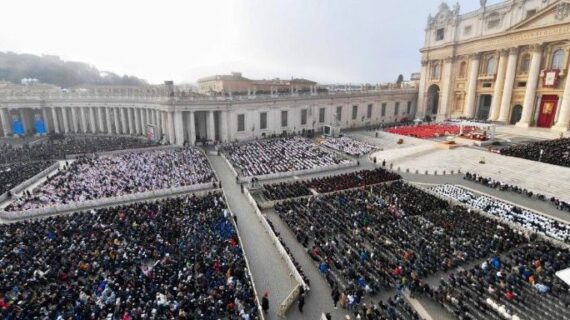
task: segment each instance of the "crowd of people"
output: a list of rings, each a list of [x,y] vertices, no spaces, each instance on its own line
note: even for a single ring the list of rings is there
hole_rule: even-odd
[[[428,294],[460,319],[545,319],[550,320],[569,319],[570,293],[570,287],[554,274],[558,271],[570,267],[570,250],[562,249],[546,242],[534,242],[519,247],[501,256],[493,256],[480,264],[468,270],[463,270],[451,275],[447,281],[443,280],[438,288]]]
[[[363,142],[344,136],[340,137],[327,137],[321,141],[321,144],[330,148],[344,153],[351,156],[360,157],[378,149],[378,148],[374,146],[367,143]]]
[[[318,146],[310,140],[299,136],[259,140],[242,143],[233,143],[225,146],[221,149],[237,172],[243,176],[253,176],[304,170],[316,168],[322,168],[349,162],[349,160],[341,157],[331,151]]]
[[[385,131],[390,133],[419,138],[426,139],[434,138],[449,135],[456,135],[460,134],[461,130],[459,125],[441,124],[423,124],[421,125],[417,125],[396,127],[385,129]],[[463,126],[463,133],[468,133],[477,129],[471,126]]]
[[[447,202],[400,181],[320,196],[283,201],[275,205],[276,211],[307,251],[330,286],[347,297],[352,296],[350,308],[360,308],[361,298],[366,294],[373,295],[384,288],[395,288],[400,292],[406,288],[420,288],[422,279],[439,271],[447,271],[471,261],[502,252],[526,242],[525,235],[491,219],[475,214],[460,206],[451,206]]]
[[[517,224],[524,228],[570,244],[570,225],[558,221],[528,210],[517,207],[500,200],[486,196],[475,194],[458,186],[446,184],[447,185],[440,185],[430,188],[434,192],[447,198],[462,202],[471,207],[488,213],[498,217],[503,220]]]
[[[491,178],[485,177],[472,173],[467,172],[464,176],[464,179],[474,182],[479,183],[483,185],[497,190],[517,193],[528,197],[533,199],[537,199],[543,201],[548,201],[558,209],[564,211],[570,211],[570,201],[564,201],[555,197],[548,197],[542,194],[534,192],[525,188],[520,187],[515,185],[505,183]]]
[[[311,188],[320,193],[325,193],[376,184],[384,182],[397,180],[402,177],[398,174],[381,168],[377,168],[372,170],[364,170],[342,174],[316,178],[303,181],[285,182],[264,185],[263,195],[265,199],[272,201],[312,195]]]
[[[32,193],[17,199],[4,210],[11,211],[20,211],[54,205],[59,205],[95,199],[113,197],[142,192],[206,183],[215,181],[215,175],[205,155],[195,148],[165,150],[133,153],[114,156],[83,157],[68,165],[41,185]]]
[[[8,144],[4,144],[0,145],[0,163],[7,163],[40,160],[64,160],[66,155],[92,153],[106,151],[110,151],[158,146],[157,142],[131,137],[105,136],[75,136],[73,137],[67,137],[60,139],[52,139],[32,144],[27,144],[20,146],[15,146]]]
[[[224,199],[220,193],[211,193],[202,197],[190,196],[106,209],[19,223],[0,225],[0,319],[199,319],[214,320],[221,319],[238,320],[259,319],[258,307],[241,246]]]
[[[570,167],[570,138],[566,138],[564,139],[559,139],[535,142],[510,146],[500,150],[500,154],[510,156],[522,158],[535,161],[539,161],[560,166]]]
[[[18,162],[4,165],[0,165],[0,194],[3,194],[17,186],[21,183],[33,177],[49,167],[54,163],[51,161],[27,161],[23,162]]]

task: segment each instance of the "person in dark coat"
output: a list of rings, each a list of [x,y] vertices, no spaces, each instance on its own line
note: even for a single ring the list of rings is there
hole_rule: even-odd
[[[263,297],[262,300],[262,309],[264,313],[267,313],[269,309],[269,305],[268,294],[269,293],[265,292]]]
[[[332,292],[331,296],[333,300],[334,308],[337,309],[337,305],[340,298],[340,292],[339,292],[337,287],[335,286]]]
[[[303,313],[303,309],[305,304],[305,294],[306,293],[302,292],[301,293],[298,300],[299,303],[298,306],[300,312]]]

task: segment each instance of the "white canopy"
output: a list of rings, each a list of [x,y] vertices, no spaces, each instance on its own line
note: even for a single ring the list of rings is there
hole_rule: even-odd
[[[561,270],[557,272],[556,271],[556,276],[557,276],[562,280],[569,285],[570,285],[570,268],[566,268],[568,269]]]

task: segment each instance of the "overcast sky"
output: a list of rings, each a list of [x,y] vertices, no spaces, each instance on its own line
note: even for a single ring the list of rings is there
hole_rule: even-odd
[[[101,69],[141,77],[153,83],[171,80],[178,82],[194,82],[197,78],[209,75],[239,71],[249,78],[300,77],[316,80],[322,83],[335,82],[371,83],[394,81],[401,72],[407,79],[410,73],[420,71],[419,49],[423,43],[427,15],[436,13],[441,0],[179,0],[49,0],[7,0],[2,5],[2,17],[0,21],[0,51],[58,55],[64,59],[90,63]],[[480,5],[478,0],[460,0],[461,12],[477,9]]]

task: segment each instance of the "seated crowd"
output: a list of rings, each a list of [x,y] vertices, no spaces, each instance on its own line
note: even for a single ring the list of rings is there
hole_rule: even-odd
[[[320,143],[332,149],[342,152],[351,156],[359,157],[378,149],[378,148],[372,145],[345,136],[341,137],[327,137]]]
[[[17,186],[21,183],[33,177],[49,167],[54,163],[51,161],[28,161],[24,162],[17,162],[9,164],[4,165],[0,165],[0,194],[3,194],[8,191]]]
[[[422,124],[424,125],[419,125],[396,127],[385,129],[385,131],[390,133],[402,135],[415,137],[425,139],[435,138],[447,135],[459,135],[461,130],[459,125],[441,124]],[[468,126],[464,126],[463,133],[468,133],[475,130],[475,127]]]
[[[517,157],[535,161],[539,161],[560,166],[570,167],[570,138],[560,139],[536,142],[511,146],[501,149],[500,153],[503,155]],[[542,149],[542,155],[540,154]]]
[[[349,163],[349,160],[338,156],[333,152],[318,146],[311,141],[302,137],[296,136],[294,137],[279,138],[258,140],[244,143],[236,143],[224,146],[222,150],[236,171],[243,176],[253,176],[287,172],[303,170],[331,166],[343,163]]]
[[[570,243],[570,225],[558,221],[528,210],[520,208],[494,198],[475,194],[455,185],[439,185],[430,189],[434,192],[448,198],[459,201],[477,209],[481,210],[498,217],[505,221],[514,223],[524,228],[553,238],[565,242]]]
[[[203,319],[212,320],[223,319],[236,320],[259,319],[255,297],[241,246],[223,197],[218,193],[211,193],[203,197],[189,196],[106,209],[19,223],[0,225],[0,240],[2,256],[0,260],[0,319]]]
[[[54,205],[58,205],[143,192],[211,182],[215,181],[215,176],[204,154],[193,148],[145,152],[125,154],[116,156],[104,156],[92,158],[87,157],[81,158],[72,163],[68,167],[51,177],[32,194],[25,196],[15,201],[4,210],[11,211],[26,210]]]
[[[440,285],[434,292],[430,293],[435,300],[440,303],[460,319],[493,319],[497,320],[508,319],[516,320],[521,319],[539,319],[554,320],[569,319],[570,293],[570,287],[554,274],[558,271],[570,267],[570,250],[562,249],[546,242],[537,242],[525,245],[501,256],[495,256],[468,270],[462,270],[449,276],[447,281],[442,280]]]
[[[570,201],[563,201],[555,197],[548,197],[542,194],[537,193],[518,186],[509,184],[490,178],[481,176],[467,172],[464,177],[464,179],[482,184],[483,185],[497,190],[514,192],[520,194],[536,199],[543,201],[548,201],[555,206],[560,210],[566,211],[570,211]]]
[[[79,136],[75,137],[67,137],[63,139],[53,140],[48,140],[30,145],[16,146],[6,144],[0,145],[0,163],[18,162],[22,161],[55,159],[64,160],[66,155],[92,153],[106,151],[110,151],[157,146],[158,143],[138,138],[130,137],[124,137],[104,136],[100,137],[86,136]]]
[[[365,293],[373,295],[383,288],[420,288],[421,279],[438,271],[446,271],[471,261],[505,251],[527,241],[523,234],[493,220],[470,212],[462,207],[451,207],[447,202],[399,181],[389,184],[380,184],[365,190],[360,189],[309,198],[284,201],[276,204],[275,209],[316,263],[321,273],[333,289],[352,297],[350,308],[358,308]]]
[[[365,170],[330,176],[310,179],[310,180],[291,182],[285,182],[273,184],[268,184],[264,185],[263,195],[266,199],[271,201],[304,196],[312,195],[311,188],[320,193],[325,193],[376,184],[389,181],[397,180],[401,178],[399,174],[388,171],[382,168],[377,168],[373,170]]]

